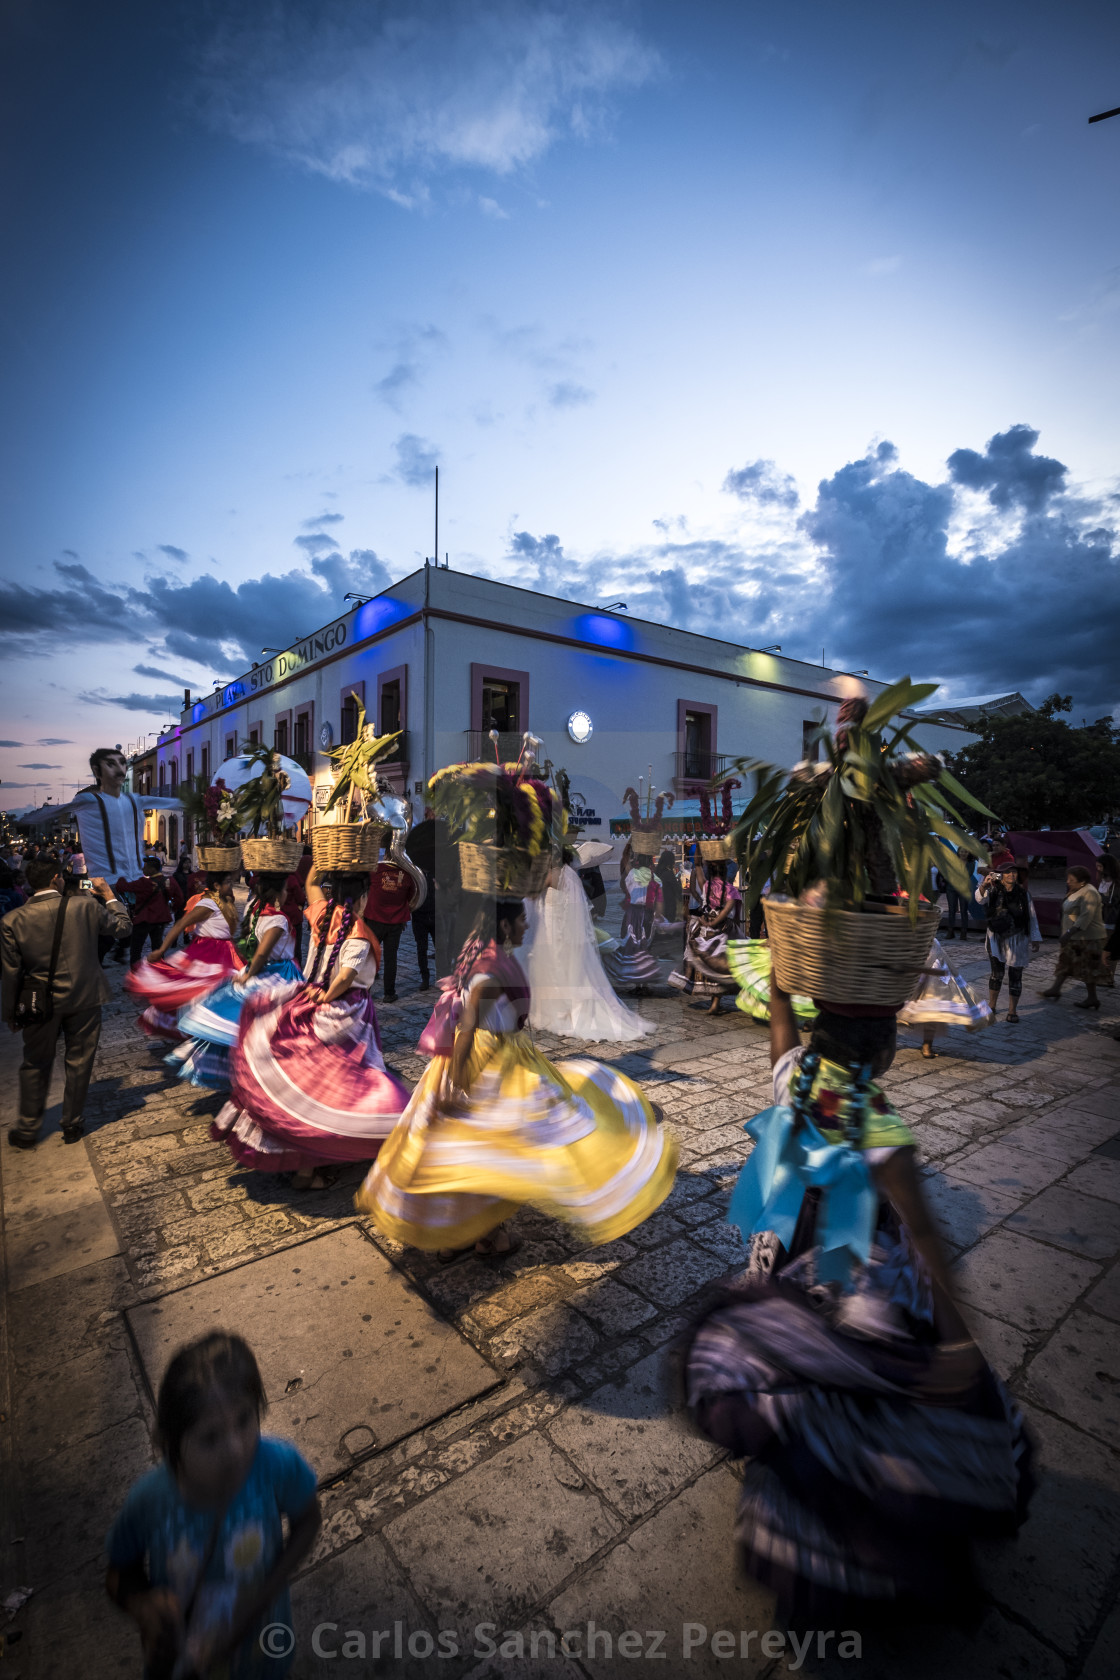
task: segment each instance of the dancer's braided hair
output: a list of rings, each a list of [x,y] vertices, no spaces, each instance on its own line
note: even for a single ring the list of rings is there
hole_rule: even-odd
[[[317,927],[318,941],[316,957],[312,972],[308,976],[308,985],[327,985],[337,964],[341,946],[349,936],[358,919],[354,904],[369,892],[369,877],[365,872],[333,876],[321,883],[325,899]],[[327,934],[336,907],[342,907],[343,913],[338,934],[330,946],[324,966],[324,955],[328,950]]]

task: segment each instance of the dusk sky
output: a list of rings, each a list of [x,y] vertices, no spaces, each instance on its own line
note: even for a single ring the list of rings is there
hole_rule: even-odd
[[[176,710],[184,684],[201,691],[337,615],[346,589],[385,587],[432,553],[432,466],[441,466],[441,544],[453,566],[597,603],[625,599],[632,614],[889,678],[940,680],[946,695],[1071,692],[1076,724],[1120,704],[1117,406],[1120,395],[1120,118],[1089,126],[1090,114],[1120,104],[1120,10],[1102,3],[695,0],[673,3],[398,0],[3,0],[3,515],[0,521],[0,804],[15,809],[84,784],[92,745],[137,741]]]

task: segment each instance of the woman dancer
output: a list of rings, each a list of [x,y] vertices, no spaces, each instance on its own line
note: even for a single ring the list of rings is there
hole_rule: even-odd
[[[920,974],[912,996],[902,1008],[897,1018],[899,1026],[921,1026],[923,1030],[921,1051],[924,1058],[935,1059],[939,1053],[932,1048],[936,1034],[948,1026],[963,1026],[967,1032],[992,1024],[994,1018],[992,1006],[976,999],[965,980],[953,967],[941,945],[935,937],[924,973]]]
[[[993,860],[993,868],[976,889],[975,900],[986,908],[987,924],[986,944],[990,962],[989,1005],[995,1016],[1005,971],[1008,979],[1009,1009],[1005,1020],[1013,1025],[1019,1021],[1017,1006],[1021,995],[1023,970],[1031,952],[1037,953],[1041,940],[1032,898],[1020,878],[1012,857],[1006,854]]]
[[[1108,981],[1108,971],[1103,960],[1106,934],[1100,895],[1092,884],[1088,869],[1078,864],[1067,872],[1067,896],[1062,905],[1059,955],[1051,987],[1041,993],[1042,997],[1058,999],[1066,979],[1082,980],[1086,987],[1086,998],[1077,1002],[1076,1007],[1097,1010],[1101,1005],[1096,989],[1097,983]]]
[[[1031,1489],[1029,1444],[1013,1402],[976,1347],[952,1300],[947,1261],[923,1196],[910,1134],[875,1083],[894,1057],[895,1021],[821,1011],[808,1051],[802,1051],[789,998],[771,982],[771,1048],[775,1105],[747,1125],[757,1143],[735,1191],[727,1218],[749,1238],[750,1262],[723,1304],[705,1315],[684,1356],[690,1405],[702,1431],[746,1464],[736,1529],[748,1571],[778,1595],[778,1615],[796,1624],[923,1603],[957,1611],[975,1604],[968,1549],[972,1537],[1011,1534],[1023,1519]]]
[[[333,876],[324,889],[313,867],[306,878],[310,935],[306,984],[275,985],[245,999],[230,1062],[232,1097],[213,1122],[211,1136],[226,1143],[239,1163],[262,1171],[294,1172],[293,1186],[302,1189],[324,1189],[331,1180],[324,1166],[370,1159],[393,1128],[409,1100],[406,1088],[385,1066],[371,991],[378,975],[378,942],[362,920],[369,874]]]
[[[544,892],[532,901],[521,963],[527,973],[531,995],[530,1026],[564,1036],[595,1041],[628,1042],[654,1030],[654,1026],[624,1005],[614,994],[605,973],[584,888],[575,870],[566,862],[552,868]]]
[[[604,967],[614,986],[632,987],[641,993],[649,984],[659,984],[662,978],[661,966],[651,949],[662,899],[661,887],[653,871],[651,859],[644,854],[635,855],[628,840],[620,864],[620,879],[623,885],[624,903],[620,942],[614,950],[603,952]]]
[[[229,873],[208,873],[205,890],[188,899],[183,915],[173,923],[149,961],[141,961],[124,979],[125,990],[148,1001],[149,1006],[139,1017],[140,1028],[150,1036],[178,1043],[184,1036],[178,1025],[178,1010],[213,989],[242,968],[243,962],[234,945],[233,933],[238,921],[233,894],[233,876]],[[186,949],[166,954],[185,930],[192,936]]]
[[[186,1038],[166,1057],[168,1063],[178,1069],[179,1077],[206,1088],[227,1089],[229,1085],[229,1054],[236,1042],[242,1006],[247,995],[269,991],[279,984],[302,981],[304,977],[295,956],[295,943],[289,918],[282,908],[288,878],[282,873],[258,873],[253,880],[237,946],[248,964],[240,973],[179,1011],[178,1029]]]
[[[688,994],[710,998],[709,1015],[719,1014],[722,996],[738,994],[739,984],[728,965],[728,936],[741,934],[742,900],[738,890],[728,879],[728,862],[720,857],[706,864],[699,911],[688,918],[682,970],[670,975],[669,984]]]
[[[519,899],[486,906],[425,1036],[435,1052],[394,1134],[381,1151],[356,1200],[386,1235],[417,1248],[438,1250],[447,1261],[472,1245],[481,1253],[502,1255],[516,1246],[500,1223],[525,1203],[579,1225],[593,1244],[611,1241],[640,1223],[665,1199],[673,1184],[677,1155],[675,1141],[658,1126],[642,1090],[615,1070],[583,1057],[552,1065],[536,1050],[525,1028],[531,1005],[529,988],[514,952],[525,935],[525,910]]]

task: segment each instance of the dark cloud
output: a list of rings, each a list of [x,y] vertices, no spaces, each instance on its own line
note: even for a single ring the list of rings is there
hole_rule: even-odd
[[[952,682],[958,693],[1018,689],[1036,700],[1057,689],[1074,694],[1085,715],[1101,715],[1120,701],[1116,654],[1120,639],[1120,580],[1116,533],[1101,504],[1086,503],[1060,491],[1067,470],[1061,463],[1030,454],[1037,432],[1017,425],[991,440],[984,455],[959,449],[950,459],[952,482],[933,486],[897,467],[894,446],[885,444],[820,483],[816,504],[801,517],[800,526],[822,554],[826,585],[805,625],[792,624],[782,646],[799,633],[810,649],[824,642],[829,662]],[[957,508],[954,484],[987,488],[997,508],[1017,504],[1025,516],[1013,538],[983,526],[969,532],[962,552],[949,552],[950,521]]]
[[[952,481],[967,488],[986,491],[993,506],[1001,510],[1017,507],[1027,512],[1038,512],[1064,490],[1067,470],[1057,459],[1032,454],[1040,433],[1027,425],[1019,424],[988,439],[983,454],[963,447],[950,455],[947,462]]]
[[[389,407],[399,412],[401,396],[409,389],[418,384],[428,369],[434,353],[448,344],[445,333],[433,324],[422,325],[414,324],[401,329],[393,346],[395,358],[387,373],[373,385],[374,390]]]
[[[165,681],[178,684],[182,687],[190,686],[189,681],[160,668],[144,664],[137,664],[132,667],[133,673],[156,680]]]
[[[772,506],[784,509],[793,509],[798,505],[799,497],[793,476],[779,471],[772,460],[758,459],[742,468],[728,471],[721,489],[744,501],[752,501],[762,506]]]
[[[38,738],[37,743],[42,746],[48,747],[66,744],[75,744],[67,738]]]
[[[335,551],[337,547],[337,542],[334,536],[324,532],[318,531],[313,533],[297,535],[293,540],[296,545],[302,547],[309,555],[315,555],[325,551]]]
[[[10,740],[0,740],[0,748],[20,748],[25,744],[20,741]]]
[[[159,551],[174,561],[181,563],[186,561],[189,557],[188,552],[174,545],[168,544],[158,544]]]
[[[179,712],[182,702],[182,694],[158,695],[147,695],[135,693],[111,695],[100,690],[82,692],[77,697],[79,702],[90,705],[116,706],[129,711],[147,713],[153,715],[162,714],[168,711]]]
[[[17,767],[29,770],[53,770],[62,769],[61,765],[50,764],[35,762],[23,763]]]
[[[594,401],[595,393],[589,389],[573,381],[567,380],[553,384],[548,391],[548,401],[551,406],[558,408],[570,408],[585,405]]]
[[[399,436],[394,445],[397,462],[395,470],[397,477],[404,483],[413,487],[428,486],[432,485],[434,472],[439,459],[438,451],[432,444],[414,434],[406,433]]]
[[[32,588],[0,581],[0,645],[11,655],[82,644],[109,645],[140,638],[159,638],[168,657],[210,665],[212,673],[252,662],[263,644],[285,647],[341,612],[346,592],[378,593],[392,582],[387,566],[372,549],[353,549],[347,559],[337,552],[311,559],[308,570],[297,569],[278,575],[267,573],[235,585],[206,573],[182,584],[169,577],[151,576],[142,588],[103,584],[79,564],[55,563],[61,585],[50,589]]]
[[[304,531],[314,531],[323,525],[340,523],[344,521],[345,516],[340,513],[331,511],[322,513],[314,518],[302,521]]]

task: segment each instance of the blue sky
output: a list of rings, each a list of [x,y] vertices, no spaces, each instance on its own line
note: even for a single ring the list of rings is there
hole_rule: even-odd
[[[430,466],[441,464],[441,544],[455,566],[593,600],[623,598],[642,615],[893,677],[906,670],[959,695],[1002,688],[1073,693],[1076,722],[1117,706],[1116,378],[1120,331],[1120,119],[1088,127],[1088,114],[1120,103],[1120,13],[1104,4],[807,3],[577,4],[240,0],[89,7],[72,0],[14,0],[3,12],[4,225],[0,629],[0,802],[10,808],[81,782],[89,747],[155,730],[184,682],[198,689],[333,616],[347,588],[382,586],[431,553]]]

